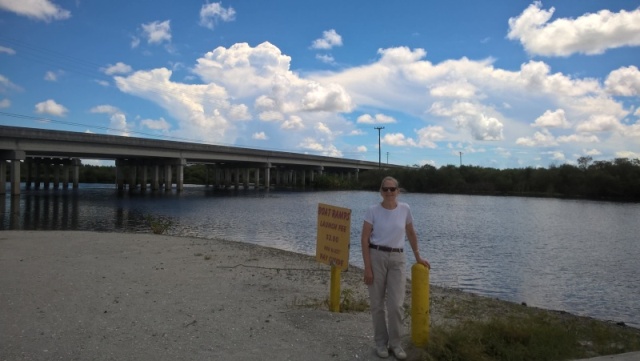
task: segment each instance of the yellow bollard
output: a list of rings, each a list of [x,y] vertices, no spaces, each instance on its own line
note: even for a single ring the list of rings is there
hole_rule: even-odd
[[[422,347],[426,346],[428,342],[430,317],[429,312],[429,269],[423,265],[417,263],[412,266],[411,292],[412,291],[411,315],[412,317],[411,323],[412,341],[416,347]]]
[[[335,312],[340,312],[340,277],[341,269],[333,264],[331,267],[330,298],[330,311]]]

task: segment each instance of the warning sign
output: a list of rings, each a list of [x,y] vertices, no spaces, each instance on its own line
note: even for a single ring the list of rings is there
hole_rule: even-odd
[[[346,208],[337,207],[325,204],[319,203],[318,208],[317,243],[316,252],[316,261],[338,267],[342,270],[347,270],[349,259],[350,229],[351,219],[351,210]]]

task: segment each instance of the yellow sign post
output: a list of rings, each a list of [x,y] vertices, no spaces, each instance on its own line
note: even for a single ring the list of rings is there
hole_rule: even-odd
[[[316,257],[317,261],[331,266],[330,307],[331,312],[340,312],[340,271],[348,269],[349,255],[351,212],[349,209],[318,203],[318,219],[317,234]]]

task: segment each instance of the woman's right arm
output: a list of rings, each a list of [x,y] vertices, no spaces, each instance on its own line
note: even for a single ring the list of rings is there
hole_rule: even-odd
[[[373,271],[372,271],[370,254],[369,243],[370,238],[373,228],[372,224],[365,221],[364,220],[361,235],[361,241],[362,253],[364,265],[364,280],[365,284],[369,285],[373,283]]]

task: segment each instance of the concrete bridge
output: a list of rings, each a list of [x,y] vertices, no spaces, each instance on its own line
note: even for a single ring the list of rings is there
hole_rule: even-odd
[[[374,162],[287,152],[269,151],[246,148],[96,134],[17,127],[0,126],[0,175],[6,178],[8,166],[12,194],[20,194],[21,163],[24,163],[27,190],[32,186],[39,189],[41,181],[46,189],[53,182],[53,188],[68,188],[70,183],[77,189],[81,159],[115,160],[116,169],[116,185],[121,190],[128,185],[130,189],[140,187],[143,191],[149,186],[153,191],[164,186],[165,190],[172,190],[174,175],[176,190],[183,190],[183,169],[189,164],[206,164],[212,172],[212,184],[239,187],[241,183],[246,188],[251,182],[256,187],[262,186],[268,188],[274,183],[295,185],[314,180],[314,175],[329,172],[357,178],[360,170],[377,169],[380,165]],[[6,193],[6,181],[1,181],[0,194]],[[384,164],[386,168],[398,166]]]

